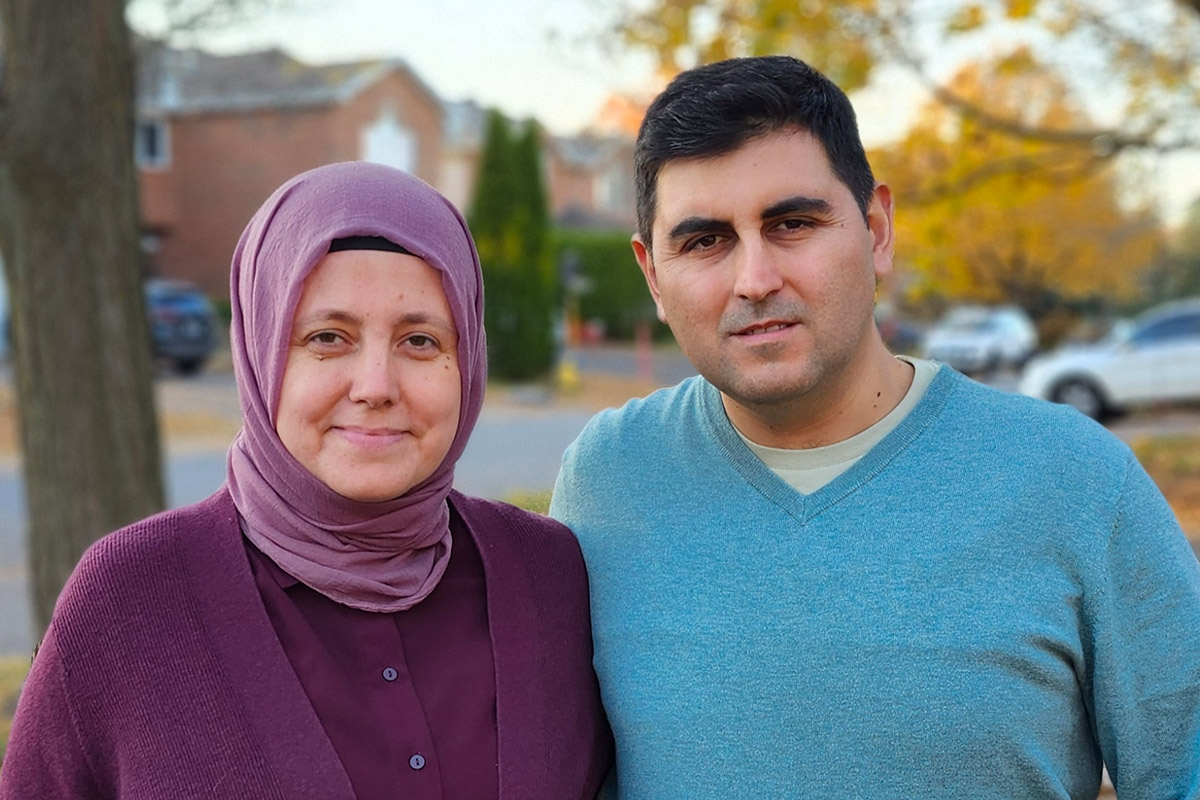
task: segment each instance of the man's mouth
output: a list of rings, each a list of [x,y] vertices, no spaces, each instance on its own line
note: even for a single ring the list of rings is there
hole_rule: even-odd
[[[765,334],[776,332],[793,326],[796,323],[787,322],[769,321],[767,322],[755,324],[734,332],[734,336],[749,336]]]

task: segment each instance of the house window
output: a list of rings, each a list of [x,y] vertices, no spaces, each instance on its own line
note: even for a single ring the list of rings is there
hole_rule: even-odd
[[[392,110],[384,110],[374,122],[364,129],[362,136],[362,160],[382,164],[403,170],[414,174],[417,167],[417,140],[412,131],[401,124]]]
[[[170,162],[168,127],[165,121],[160,119],[143,119],[136,122],[135,135],[135,159],[138,166],[144,168],[160,169],[168,166]]]

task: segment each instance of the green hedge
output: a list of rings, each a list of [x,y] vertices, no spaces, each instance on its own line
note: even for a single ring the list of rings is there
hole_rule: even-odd
[[[653,301],[632,251],[629,232],[558,229],[554,235],[555,260],[562,270],[565,264],[572,263],[577,274],[591,284],[579,301],[580,315],[583,321],[597,320],[604,323],[608,338],[625,341],[633,340],[636,323],[644,321],[652,322],[655,340],[670,339],[669,329],[657,321]]]

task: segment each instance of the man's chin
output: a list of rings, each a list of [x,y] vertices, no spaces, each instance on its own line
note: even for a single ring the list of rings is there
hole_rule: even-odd
[[[782,374],[761,375],[743,374],[722,383],[709,379],[724,395],[749,410],[759,409],[764,410],[789,406],[809,395],[814,387],[814,383],[804,374],[792,371]]]

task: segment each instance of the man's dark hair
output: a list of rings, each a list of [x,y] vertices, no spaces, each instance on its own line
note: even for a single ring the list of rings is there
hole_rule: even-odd
[[[831,80],[803,62],[785,55],[724,60],[679,74],[651,104],[640,127],[635,150],[635,169],[638,227],[643,242],[649,247],[656,208],[657,177],[664,164],[672,159],[713,157],[732,152],[752,139],[792,126],[809,131],[822,145],[836,176],[849,188],[865,219],[875,184],[857,128],[855,113],[846,95]]]

